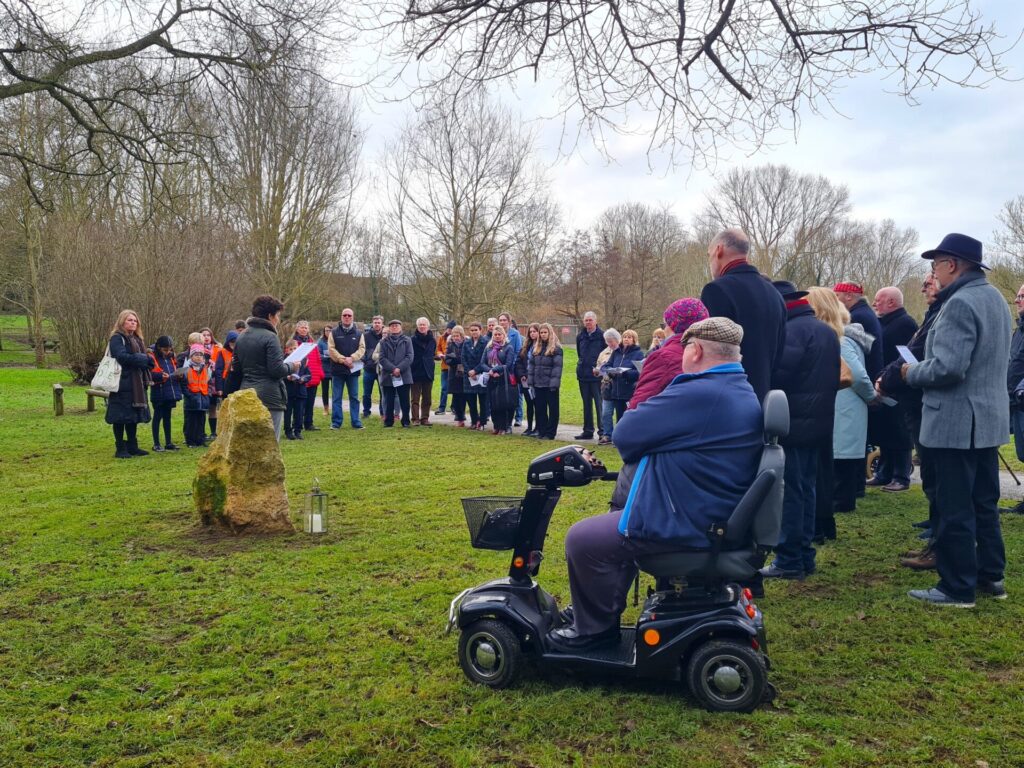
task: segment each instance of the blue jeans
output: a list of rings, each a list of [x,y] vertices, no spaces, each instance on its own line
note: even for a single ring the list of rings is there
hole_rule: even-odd
[[[379,396],[378,409],[379,414],[383,417],[384,411],[384,394],[377,377],[375,365],[371,364],[364,367],[362,374],[363,393],[362,400],[362,412],[363,416],[368,416],[372,410],[372,394],[374,382],[377,386]]]
[[[448,395],[448,380],[449,370],[440,370],[440,384],[441,388],[440,393],[439,410],[445,410],[447,405]]]
[[[342,404],[344,396],[343,390],[347,387],[348,393],[350,420],[353,427],[361,426],[359,415],[360,404],[359,399],[359,373],[354,374],[332,375],[332,427],[338,428],[342,426],[344,421]]]
[[[787,447],[785,449],[785,468],[784,475],[785,487],[779,545],[775,549],[775,566],[784,570],[811,573],[815,570],[815,550],[811,543],[815,532],[816,500],[816,480],[818,456],[818,449],[814,447]]]
[[[603,437],[611,438],[613,433],[613,423],[614,403],[610,400],[601,400],[602,405],[600,423],[600,431]]]

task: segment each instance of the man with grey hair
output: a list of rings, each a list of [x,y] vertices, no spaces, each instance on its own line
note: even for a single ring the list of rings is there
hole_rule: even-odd
[[[350,308],[343,308],[340,320],[328,338],[328,352],[332,366],[332,414],[331,429],[338,430],[343,426],[344,417],[343,404],[346,387],[348,391],[349,415],[351,427],[358,430],[364,429],[360,418],[359,391],[360,371],[366,354],[365,342],[354,322],[354,311]]]
[[[913,447],[912,438],[906,424],[905,407],[899,401],[895,406],[874,407],[870,413],[871,438],[880,451],[878,470],[872,480],[868,481],[866,485],[877,486],[888,492],[901,492],[909,489],[912,470],[911,456]],[[886,286],[877,291],[872,305],[882,329],[882,352],[883,368],[901,358],[896,346],[907,346],[918,329],[917,321],[905,311],[902,291],[896,286]]]
[[[770,387],[771,376],[784,344],[786,332],[786,311],[783,301],[771,284],[748,260],[750,244],[746,235],[739,229],[726,229],[715,236],[708,248],[709,267],[713,280],[704,286],[700,298],[712,317],[727,317],[739,324],[744,332],[741,349],[744,369],[759,400],[763,400]]]
[[[710,318],[693,324],[682,336],[682,370],[665,389],[624,414],[612,438],[623,459],[608,513],[581,520],[569,529],[565,545],[572,604],[573,625],[553,630],[548,636],[554,646],[570,653],[619,641],[619,617],[626,604],[627,590],[635,575],[637,556],[682,549],[705,550],[711,548],[707,532],[712,525],[726,520],[753,481],[763,449],[761,406],[739,361],[743,329],[727,318]]]
[[[595,373],[598,357],[606,346],[603,330],[598,326],[596,313],[589,311],[583,315],[583,329],[577,334],[576,347],[578,358],[576,375],[583,404],[583,431],[574,438],[578,440],[593,439],[595,424],[598,423],[599,435],[604,435],[600,425],[602,402],[600,387],[600,375]]]

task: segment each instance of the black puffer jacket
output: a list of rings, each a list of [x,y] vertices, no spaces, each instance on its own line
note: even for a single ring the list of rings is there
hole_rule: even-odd
[[[528,384],[535,389],[560,389],[563,367],[563,351],[560,347],[555,350],[554,354],[549,355],[544,352],[530,356],[528,363]]]
[[[789,303],[784,347],[772,377],[772,388],[781,389],[787,394],[790,413],[790,435],[782,442],[784,446],[801,447],[817,447],[832,440],[836,394],[839,386],[840,364],[840,351],[838,336],[829,326],[817,319],[806,300]]]
[[[251,317],[247,321],[248,329],[237,340],[227,389],[234,391],[253,388],[261,401],[270,411],[284,411],[288,400],[284,379],[292,370],[285,364],[282,348],[275,328],[267,319]]]

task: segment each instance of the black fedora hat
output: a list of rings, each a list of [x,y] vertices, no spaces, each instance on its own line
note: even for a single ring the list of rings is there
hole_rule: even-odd
[[[991,269],[982,262],[983,254],[983,245],[980,241],[965,235],[957,233],[951,233],[945,236],[937,248],[922,253],[921,257],[927,259],[934,259],[941,256],[951,256],[977,265],[986,270]]]
[[[798,290],[796,286],[792,282],[784,280],[777,280],[772,282],[772,284],[782,296],[785,300],[790,301],[797,300],[806,297],[809,292],[807,291]]]

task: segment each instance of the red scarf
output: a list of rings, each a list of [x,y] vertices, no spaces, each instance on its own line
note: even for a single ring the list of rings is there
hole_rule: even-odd
[[[723,276],[733,269],[737,267],[748,263],[745,258],[741,258],[733,261],[724,266],[720,273],[719,277]]]
[[[787,310],[798,307],[803,306],[810,306],[809,301],[805,298],[795,300],[791,301],[785,303]]]

